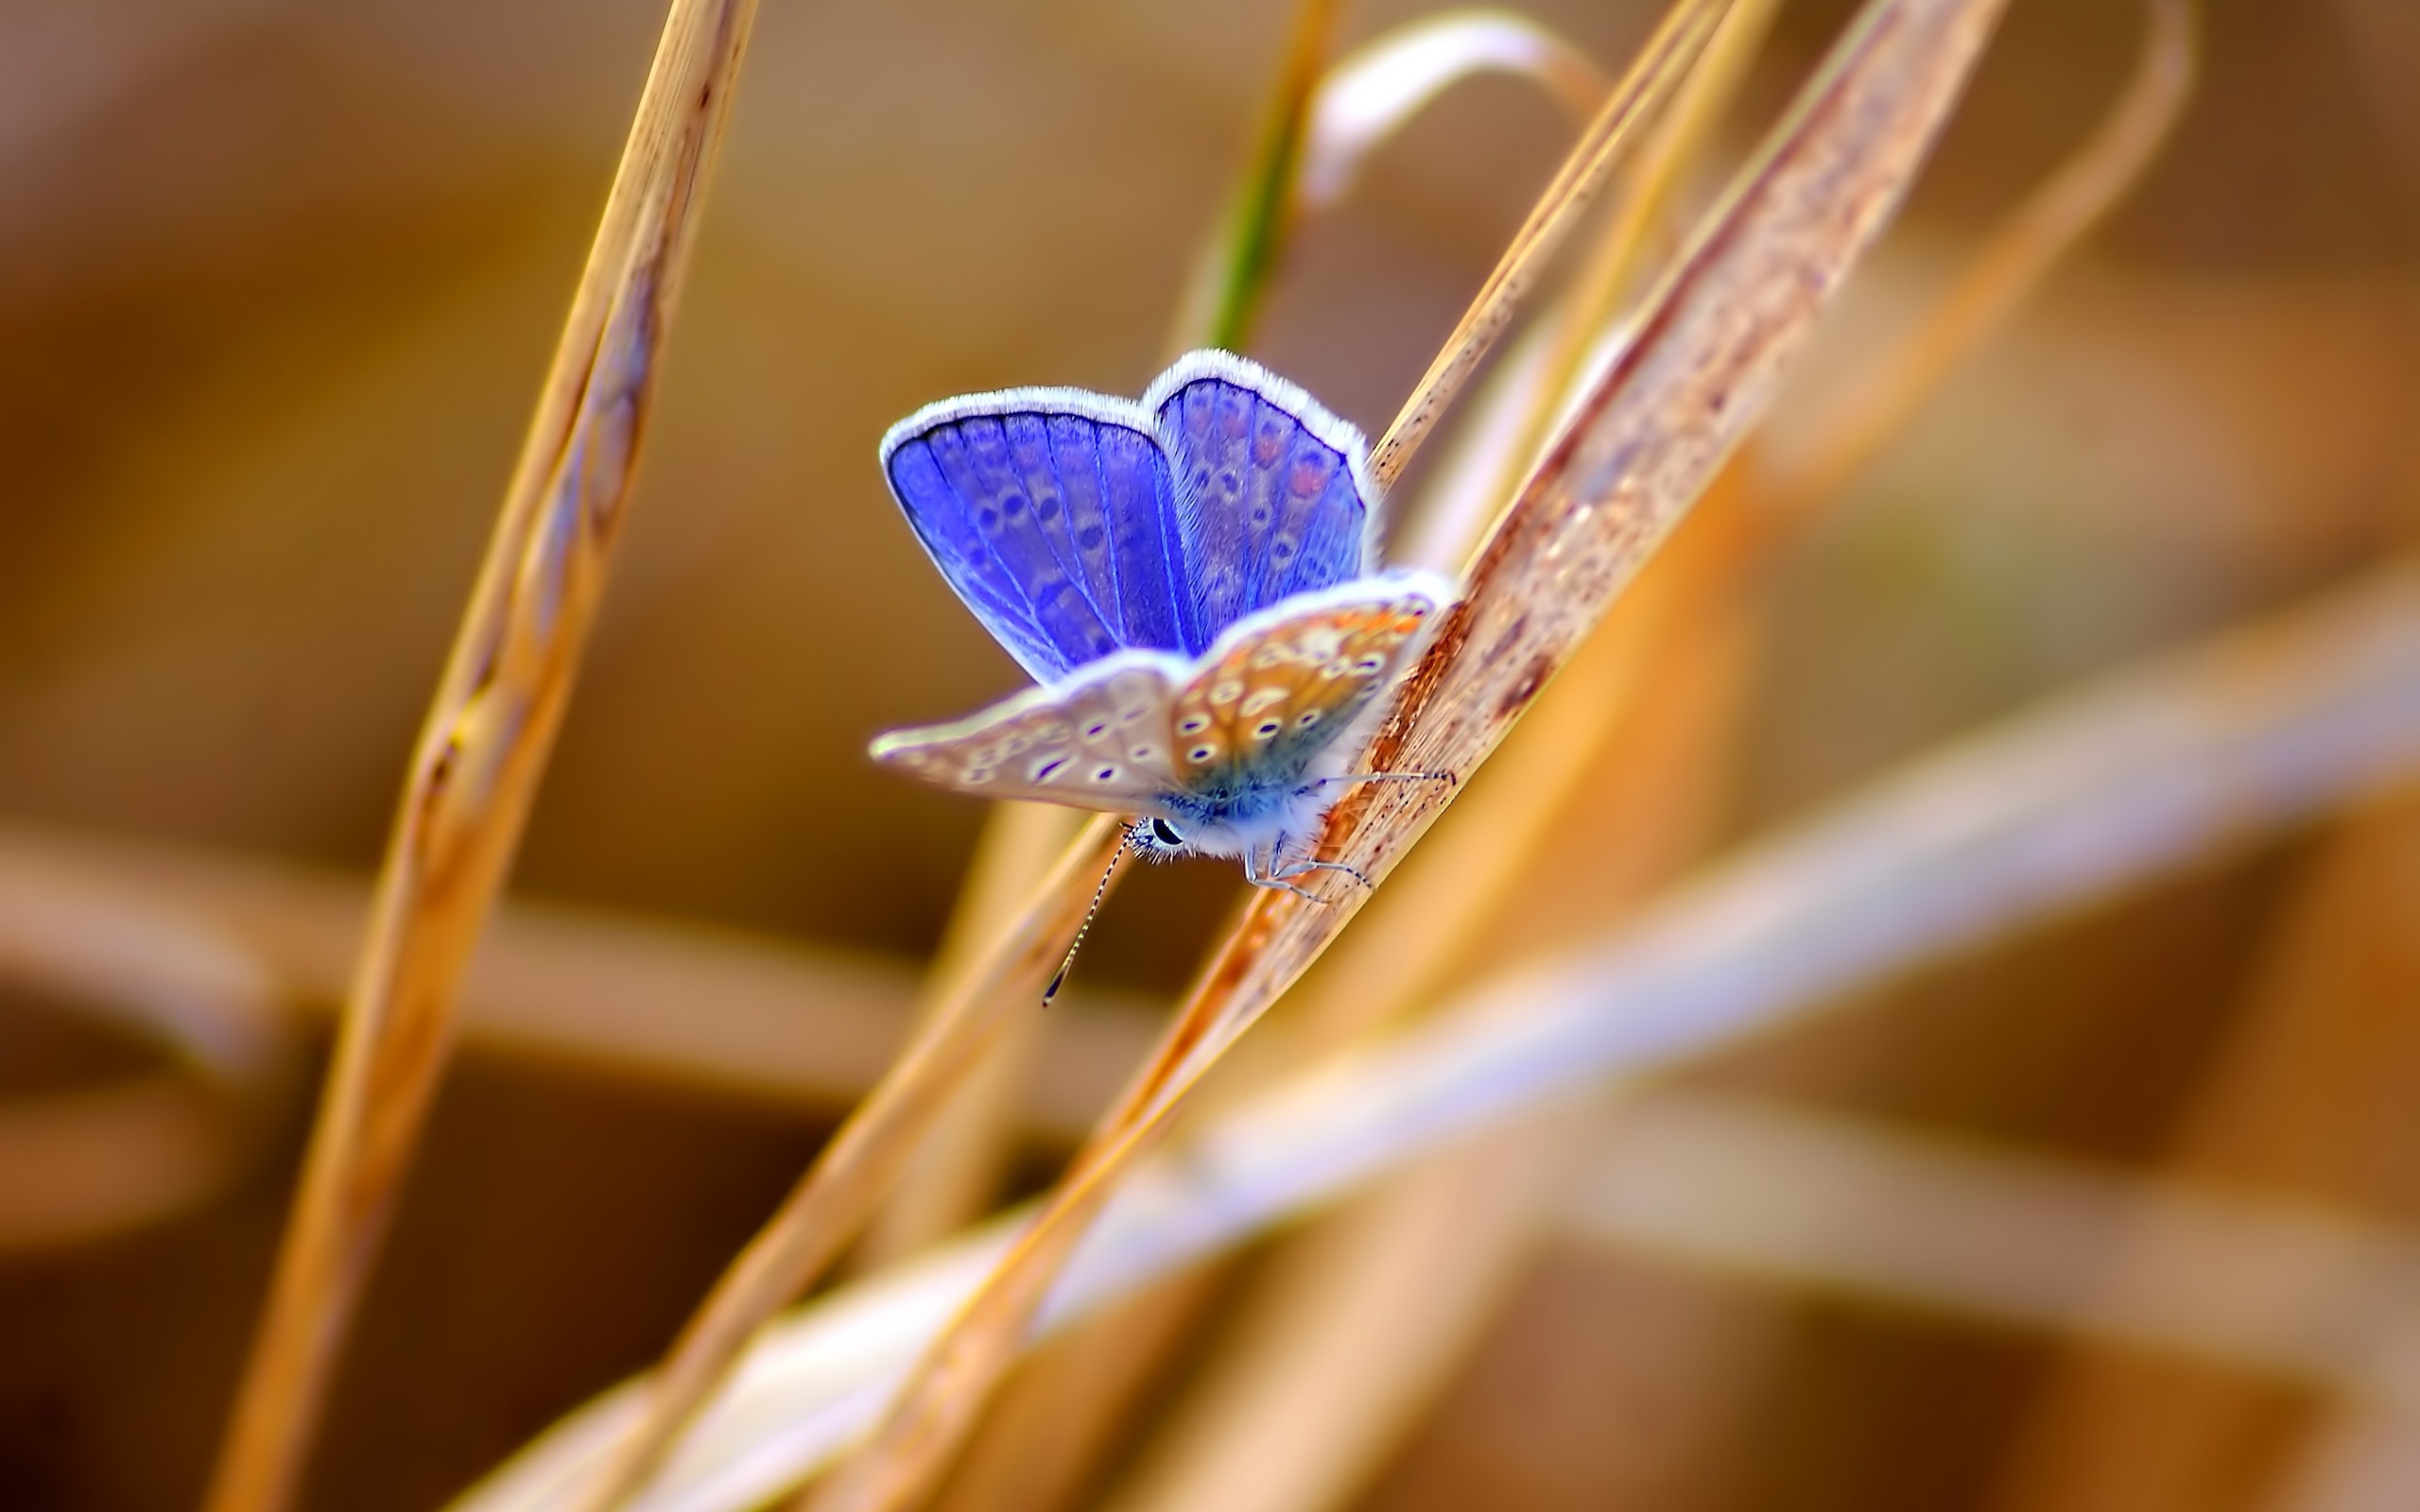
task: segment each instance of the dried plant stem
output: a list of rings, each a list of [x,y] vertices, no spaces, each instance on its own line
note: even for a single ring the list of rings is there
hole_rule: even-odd
[[[1659,125],[1640,150],[1623,193],[1573,290],[1568,314],[1559,327],[1538,399],[1506,461],[1513,471],[1494,492],[1509,500],[1548,439],[1562,405],[1585,377],[1585,366],[1606,335],[1633,284],[1649,242],[1667,222],[1685,170],[1700,159],[1761,47],[1779,0],[1734,0]]]
[[[2071,915],[2175,868],[2226,854],[2420,774],[2420,567],[2404,564],[2295,610],[2094,681],[1907,767],[1671,891],[1608,937],[1493,979],[1424,1025],[1349,1052],[1231,1112],[1189,1140],[1182,1157],[1135,1171],[1043,1316],[1047,1328],[1493,1124],[1613,1079],[1640,1077],[1808,1020],[1855,991],[2053,917]],[[967,1300],[1028,1219],[1021,1213],[814,1306],[770,1332],[647,1502],[648,1512],[738,1512],[821,1467],[875,1421],[901,1368]],[[640,1403],[627,1387],[571,1417],[462,1500],[452,1512],[560,1512],[636,1418]]]
[[[581,283],[444,675],[416,748],[290,1225],[207,1502],[210,1512],[277,1512],[292,1503],[336,1360],[430,1102],[451,1038],[456,987],[514,850],[562,713],[625,509],[669,311],[697,226],[704,173],[714,154],[754,10],[753,0],[675,0]]]
[[[981,1059],[920,1140],[895,1185],[870,1221],[853,1263],[872,1268],[914,1252],[989,1211],[1019,1113],[1019,1091],[1042,1026],[1039,1017],[1026,1014],[997,1029]],[[1011,924],[1083,826],[1081,813],[1034,804],[997,804],[989,817],[946,932],[926,978],[918,1019],[928,1020],[946,1004],[982,948]]]
[[[2145,0],[2146,28],[2136,66],[2124,90],[2090,138],[2032,193],[1963,266],[1956,282],[1909,339],[1880,359],[1871,373],[1854,382],[1818,427],[1819,448],[1776,483],[1771,506],[1786,522],[1814,512],[1848,486],[1966,357],[1992,335],[2055,266],[2132,189],[2155,158],[2192,93],[2197,49],[2194,0]]]
[[[2321,850],[2305,875],[2268,952],[2191,1095],[2165,1160],[2171,1180],[2290,1192],[2357,1211],[2392,1211],[2409,1198],[2404,1152],[2420,1137],[2420,1031],[2410,1007],[2420,999],[2420,889],[2411,885],[2420,850],[2420,791],[2355,815]],[[2119,1352],[2075,1350],[2050,1376],[1995,1501],[2006,1512],[2086,1505],[2186,1506],[2243,1473],[2235,1445],[2274,1441],[2306,1420],[2298,1407],[2251,1383],[2209,1376],[2185,1378]],[[2157,1267],[2171,1246],[2152,1228],[2117,1260],[2100,1287],[2113,1312],[2144,1288],[2135,1272]]]
[[[1418,448],[1508,325],[1554,251],[1595,198],[1639,130],[1685,76],[1733,0],[1677,0],[1618,84],[1612,90],[1445,343],[1372,453],[1371,471],[1381,488],[1392,487]]]
[[[908,962],[644,916],[507,899],[495,910],[458,996],[465,1048],[773,1108],[821,1112],[854,1104],[899,1057],[918,1004],[917,976]],[[184,1006],[214,1045],[250,1045],[258,1032],[210,954],[175,948],[194,931],[219,937],[267,976],[267,997],[276,1010],[308,1021],[341,998],[370,902],[366,879],[222,852],[0,826],[0,914],[19,908],[37,927],[22,937],[22,971],[77,973],[76,936],[85,928],[116,936],[112,957],[158,967],[155,988]],[[1022,1086],[1017,1116],[1024,1135],[1045,1143],[1076,1143],[1150,1042],[1161,1005],[1094,988],[1040,1019],[1044,1050]],[[44,909],[72,904],[88,921],[77,932],[46,926]]]
[[[581,1503],[597,1510],[617,1505],[641,1487],[683,1426],[717,1387],[759,1325],[801,1293],[857,1232],[939,1112],[1011,1014],[1030,1010],[1089,902],[1096,879],[1123,853],[1122,825],[1111,816],[1092,819],[1037,892],[1035,904],[1011,921],[951,983],[897,1062],[850,1115],[769,1221],[727,1269],[648,1381],[646,1417],[622,1443]]]
[[[1712,475],[1766,401],[1784,358],[1893,210],[1955,99],[1999,9],[1995,0],[1876,0],[1863,14],[1651,304],[1639,338],[1587,400],[1477,563],[1469,588],[1366,758],[1377,768],[1468,775],[1509,730]],[[931,1486],[1014,1352],[1044,1294],[1129,1161],[1155,1142],[1188,1088],[1316,957],[1358,908],[1357,895],[1321,907],[1282,893],[1256,899],[1152,1062],[1132,1086],[1035,1224],[926,1357],[884,1431],[811,1499],[819,1512],[887,1512],[910,1505]],[[1370,797],[1332,815],[1323,850],[1380,879],[1449,799],[1436,784],[1374,784]]]
[[[218,1189],[250,1151],[264,1110],[293,1069],[292,1039],[276,1010],[272,974],[238,939],[172,906],[136,902],[25,858],[0,855],[0,980],[37,988],[159,1046],[176,1069],[148,1069],[97,1085],[12,1096],[0,1106],[0,1253],[85,1242],[184,1211]]]

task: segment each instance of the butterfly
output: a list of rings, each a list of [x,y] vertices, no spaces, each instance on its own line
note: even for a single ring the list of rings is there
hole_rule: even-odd
[[[916,535],[959,596],[1039,685],[959,722],[885,733],[871,747],[875,761],[957,792],[1131,815],[1126,846],[1140,854],[1238,856],[1252,884],[1312,896],[1293,879],[1347,867],[1293,853],[1351,783],[1433,775],[1353,771],[1357,734],[1453,601],[1453,586],[1433,573],[1378,571],[1375,557],[1378,497],[1362,435],[1291,383],[1232,352],[1201,350],[1177,359],[1136,402],[1068,387],[1024,387],[950,399],[922,408],[890,429],[878,449],[883,472]]]

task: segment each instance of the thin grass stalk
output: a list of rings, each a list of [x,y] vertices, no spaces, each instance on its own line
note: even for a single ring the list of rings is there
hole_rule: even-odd
[[[1667,225],[1685,171],[1703,159],[1711,135],[1730,106],[1761,47],[1780,0],[1737,0],[1707,41],[1704,52],[1636,158],[1627,186],[1573,291],[1569,315],[1558,330],[1540,397],[1506,459],[1511,472],[1493,493],[1509,500],[1550,437],[1564,402],[1580,388],[1590,355],[1598,352],[1634,284],[1652,238]]]
[[[1043,1026],[1038,1016],[1023,1015],[1000,1025],[957,1091],[918,1140],[893,1186],[869,1219],[851,1263],[854,1267],[876,1268],[947,1235],[989,1211],[1008,1160],[1020,1108],[1019,1094]],[[1000,803],[993,805],[915,1007],[919,1023],[928,1020],[954,996],[992,938],[1011,924],[1083,827],[1083,814],[1036,804]]]
[[[1716,471],[1768,397],[1781,364],[1896,204],[1957,96],[1999,9],[1995,0],[1876,0],[1860,17],[1654,301],[1637,339],[1586,402],[1478,561],[1467,598],[1452,611],[1366,758],[1374,769],[1469,774],[1509,730]],[[1129,1091],[1038,1220],[920,1366],[893,1417],[871,1446],[804,1503],[822,1512],[869,1512],[909,1506],[930,1486],[1014,1352],[1047,1287],[1130,1160],[1157,1141],[1185,1091],[1333,939],[1359,905],[1355,896],[1322,907],[1282,893],[1256,899],[1153,1060]],[[1449,799],[1435,783],[1384,784],[1331,816],[1322,850],[1379,880]],[[1436,388],[1425,383],[1409,410],[1432,403]]]
[[[1009,1016],[1029,1009],[1086,910],[1098,878],[1125,855],[1122,825],[1111,816],[1091,820],[1036,893],[1031,906],[1003,928],[921,1026],[906,1050],[821,1151],[776,1213],[728,1267],[648,1382],[647,1409],[579,1504],[596,1510],[617,1506],[639,1489],[684,1426],[719,1384],[756,1330],[833,1262],[859,1228]]]
[[[2241,1386],[2332,1389],[2408,1413],[2420,1404],[2398,1348],[2420,1336],[2420,1232],[2366,1210],[2330,1207],[2258,1186],[2162,1178],[1735,1095],[1664,1091],[1625,1097],[1612,1108],[1564,1210],[1568,1232],[1728,1277],[2050,1331],[2135,1353],[2157,1351],[2171,1377],[2181,1363],[2256,1375]],[[2184,1497],[2078,1497],[2046,1506],[2177,1509],[2246,1504],[2221,1493],[2249,1482],[2242,1433],[2219,1442],[2225,1464]],[[2141,1414],[2116,1427],[2119,1440],[2138,1440],[2158,1419]],[[1821,1194],[1816,1200],[1774,1201],[1773,1193]],[[2122,1267],[2125,1286],[2106,1283]]]
[[[932,1161],[921,1192],[974,1190],[970,1171],[998,1158],[1015,1045],[1001,1039],[1011,1015],[1042,988],[1040,941],[1064,941],[1116,881],[1120,852],[1115,818],[1080,819],[1030,809],[996,811],[976,859],[976,875],[990,879],[977,892],[961,895],[914,1038],[900,1058],[814,1160],[771,1218],[728,1268],[675,1341],[656,1374],[649,1414],[596,1487],[588,1512],[610,1512],[635,1493],[764,1321],[801,1294],[869,1221],[912,1159]],[[1241,344],[1283,249],[1311,105],[1340,13],[1339,0],[1301,0],[1254,161],[1242,180],[1233,210],[1175,332],[1174,346]],[[954,1211],[902,1206],[895,1224],[872,1234],[876,1255],[914,1247]],[[1036,859],[1072,829],[1058,866],[1045,869]]]
[[[2183,867],[2204,865],[2420,777],[2420,566],[2403,562],[2301,607],[2092,680],[1896,771],[1700,875],[1602,938],[1490,979],[1426,1023],[1340,1056],[1236,1109],[1128,1182],[1040,1320],[1051,1328],[1493,1124],[1616,1079],[1636,1079],[1809,1021],[1863,989],[2054,918],[2071,917]],[[902,1368],[969,1298],[1029,1218],[1017,1212],[904,1268],[820,1301],[774,1329],[643,1504],[643,1512],[740,1512],[825,1465],[875,1423]],[[555,1512],[571,1504],[596,1460],[626,1434],[639,1404],[627,1385],[566,1418],[450,1512]]]
[[[1594,117],[1428,369],[1372,451],[1371,472],[1381,489],[1391,488],[1511,321],[1553,254],[1599,193],[1639,132],[1685,78],[1733,0],[1677,0]]]
[[[1787,518],[1813,513],[1849,486],[1974,350],[1989,339],[2060,261],[2118,204],[2151,166],[2191,96],[2197,68],[2198,28],[2193,0],[2144,0],[2146,26],[2136,65],[2120,94],[2089,138],[2045,180],[1963,265],[1956,281],[1908,338],[1879,359],[1870,373],[1853,380],[1818,427],[1819,448],[1776,483],[1769,507]]]
[[[917,1001],[917,973],[906,960],[608,910],[505,899],[494,912],[460,990],[458,1013],[466,1050],[779,1111],[838,1115],[878,1080],[903,1049]],[[216,1046],[246,1046],[255,1039],[211,953],[171,948],[195,930],[219,937],[262,972],[271,1030],[318,1032],[335,1018],[369,907],[369,878],[205,850],[0,826],[0,915],[20,880],[55,906],[64,898],[112,936],[112,958],[159,967],[154,986],[184,1005]],[[1080,1001],[1040,1016],[1044,1052],[1022,1089],[1017,1118],[1025,1138],[1072,1147],[1148,1046],[1163,1005],[1094,988]],[[76,970],[69,938],[40,914],[28,913],[27,971]]]
[[[664,339],[754,10],[753,0],[675,0],[577,294],[469,605],[411,763],[298,1196],[206,1503],[209,1512],[279,1512],[293,1503],[333,1372],[446,1058],[459,978],[513,854],[564,708],[625,510]]]
[[[2350,816],[2305,870],[2240,1004],[2232,1008],[2160,1159],[2166,1181],[2272,1190],[2360,1211],[2409,1207],[2408,1168],[2400,1156],[2420,1135],[2420,1040],[2410,1006],[2420,998],[2420,894],[2412,859],[2420,854],[2420,790]],[[2290,1444],[2308,1419],[2303,1405],[2252,1382],[2178,1373],[2125,1353],[2087,1348],[2069,1350],[2048,1376],[1993,1503],[2003,1512],[2083,1505],[2187,1507],[2244,1472],[2243,1443]],[[2143,1290],[2140,1272],[2155,1270],[2171,1246],[2154,1226],[2119,1251],[2096,1292],[2104,1306]],[[2118,1436],[2109,1426],[2122,1421],[2137,1431]]]
[[[272,975],[255,954],[228,934],[172,907],[138,902],[22,859],[0,856],[0,980],[78,1007],[155,1046],[173,1069],[147,1069],[100,1083],[11,1097],[0,1106],[0,1254],[84,1244],[187,1211],[223,1187],[254,1150],[294,1067],[294,1037],[276,1010]]]

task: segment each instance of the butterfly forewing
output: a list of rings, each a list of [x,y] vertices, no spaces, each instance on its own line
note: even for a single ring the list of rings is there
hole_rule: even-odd
[[[1030,691],[959,724],[897,731],[874,743],[874,759],[944,787],[997,799],[1034,800],[1111,812],[1133,812],[1170,792],[1178,783],[1170,746],[1170,711],[1176,689],[1191,667],[1180,659],[1132,652],[1120,654],[1053,687]]]
[[[1132,404],[1075,390],[1020,388],[930,405],[895,426],[881,449],[885,472],[919,538],[949,581],[1004,646],[1039,680],[1050,681],[1120,648],[1194,649],[1190,599],[1179,591],[1181,543],[1167,466],[1150,414]]]
[[[1433,586],[1408,587],[1380,580],[1366,585],[1366,593],[1339,591],[1296,611],[1240,626],[1175,696],[1173,713],[1177,767],[1189,786],[1201,786],[1228,772],[1297,771],[1341,734],[1393,680],[1444,598]]]

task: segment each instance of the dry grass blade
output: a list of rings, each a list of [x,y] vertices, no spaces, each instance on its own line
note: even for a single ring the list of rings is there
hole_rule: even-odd
[[[1779,486],[1772,507],[1789,520],[1818,509],[1849,484],[1968,354],[1990,337],[2062,258],[2132,189],[2155,158],[2190,97],[2196,66],[2197,26],[2192,0],[2145,0],[2147,26],[2137,64],[2125,89],[2088,141],[2034,191],[1963,268],[1955,284],[1904,346],[1887,355],[1819,425],[1820,450],[1798,464]]]
[[[113,1021],[159,1046],[174,1069],[146,1070],[100,1085],[10,1097],[0,1105],[0,1252],[81,1242],[167,1217],[207,1197],[238,1167],[270,1097],[290,1073],[292,1045],[276,1012],[273,980],[255,954],[227,934],[175,908],[130,903],[105,887],[81,884],[26,858],[0,856],[0,981]]]
[[[1510,473],[1491,494],[1510,498],[1549,438],[1563,401],[1577,390],[1591,356],[1599,352],[1632,285],[1650,240],[1667,220],[1685,169],[1701,157],[1761,47],[1779,0],[1735,0],[1664,120],[1645,146],[1628,178],[1626,191],[1572,292],[1570,315],[1559,330],[1541,395],[1519,439],[1506,450]]]
[[[1930,757],[1706,872],[1604,940],[1485,985],[1431,1022],[1337,1058],[1237,1108],[1191,1139],[1180,1156],[1135,1171],[1054,1295],[1043,1323],[1058,1324],[1491,1124],[1613,1078],[1641,1076],[1804,1020],[1847,993],[2294,826],[2420,773],[2420,571],[2406,565],[2297,610],[2096,681]],[[816,1304],[770,1331],[640,1505],[647,1512],[740,1512],[821,1467],[870,1425],[907,1361],[970,1296],[1020,1223],[1019,1216]],[[628,1428],[639,1405],[627,1388],[584,1407],[455,1504],[451,1512],[559,1512]]]
[[[1023,1084],[1029,1076],[1044,1016],[1024,1015],[1002,1025],[962,1084],[920,1137],[896,1181],[868,1220],[849,1263],[873,1269],[922,1249],[991,1211],[1011,1153]],[[915,1022],[929,1021],[952,1000],[994,936],[1011,925],[1044,885],[1087,818],[1082,813],[1036,804],[996,803],[988,816],[943,936],[930,962],[916,1006]]]
[[[1583,120],[1598,111],[1608,83],[1593,60],[1564,38],[1526,17],[1500,10],[1443,12],[1406,24],[1369,42],[1340,61],[1322,82],[1312,108],[1298,193],[1305,207],[1316,210],[1344,195],[1371,152],[1454,84],[1490,71],[1531,78]]]
[[[478,932],[508,868],[564,707],[621,524],[669,310],[698,223],[703,175],[713,157],[754,9],[753,0],[675,0],[593,249],[453,651],[414,754],[298,1198],[207,1503],[213,1512],[274,1512],[291,1503],[342,1338],[382,1236],[450,1043],[456,990]]]
[[[1732,0],[1678,0],[1595,116],[1420,382],[1372,452],[1371,470],[1380,488],[1392,488],[1421,443],[1501,335],[1552,254],[1607,181],[1615,164],[1644,124],[1685,77]]]
[[[1035,900],[954,980],[901,1057],[819,1154],[775,1214],[733,1262],[648,1382],[646,1410],[581,1504],[595,1509],[618,1505],[639,1489],[677,1435],[717,1386],[760,1325],[796,1297],[855,1234],[1010,1013],[1027,1010],[1084,913],[1097,877],[1123,852],[1122,825],[1107,817],[1092,822],[1036,891]]]
[[[2376,1340],[2420,1331],[2411,1297],[2420,1274],[2420,1234],[2327,1205],[2265,1196],[2263,1184],[2129,1178],[2105,1170],[1731,1097],[1667,1092],[1624,1101],[1578,1184],[1564,1216],[1582,1233],[1723,1272],[2040,1328],[2232,1366],[2266,1377],[2389,1398],[2409,1412],[2412,1383]],[[1800,1204],[1755,1192],[1748,1172],[1773,1181],[1775,1191],[1821,1195]]]
[[[506,898],[493,914],[459,993],[460,1034],[466,1050],[694,1095],[823,1117],[851,1106],[899,1058],[917,1000],[916,973],[906,960],[619,912]],[[165,1002],[199,1012],[219,1005],[202,1027],[214,1048],[256,1043],[244,992],[233,991],[224,967],[230,949],[260,978],[269,1012],[300,1020],[311,1034],[342,996],[369,906],[367,878],[217,851],[0,826],[0,934],[10,917],[27,921],[10,973],[78,982],[84,996],[113,997],[118,990],[84,974],[77,933],[108,930],[113,960],[146,965],[143,1003]],[[1021,1134],[1050,1143],[1073,1145],[1151,1040],[1160,1005],[1093,989],[1082,1002],[1040,1017],[1043,1047],[1016,1108]],[[54,909],[70,903],[90,921],[78,932],[58,929]],[[224,944],[197,951],[182,944],[196,932]],[[209,1080],[257,1082],[213,1066]]]
[[[1594,390],[1479,558],[1469,589],[1366,759],[1373,768],[1468,774],[1494,747],[1706,483],[1767,399],[1782,362],[1896,204],[1959,93],[1999,8],[1991,0],[1880,0],[1867,9],[1651,303],[1638,339]],[[1302,972],[1352,917],[1357,899],[1321,907],[1280,894],[1257,900],[1188,1005],[1158,1058],[1139,1077],[1032,1229],[927,1358],[889,1426],[811,1503],[822,1512],[869,1512],[910,1505],[939,1473],[1017,1347],[1034,1309],[1124,1165],[1150,1143],[1192,1082]],[[1323,849],[1374,879],[1382,877],[1449,797],[1422,782],[1337,811]]]

